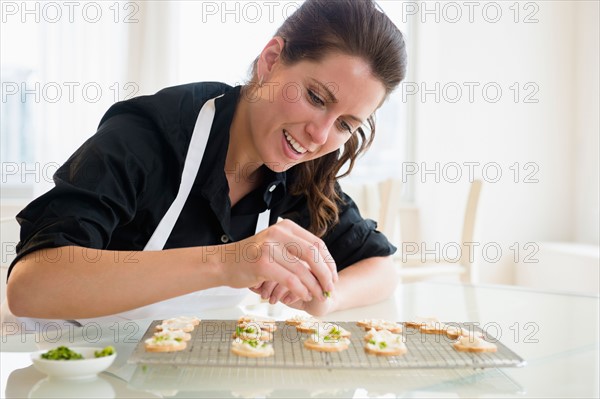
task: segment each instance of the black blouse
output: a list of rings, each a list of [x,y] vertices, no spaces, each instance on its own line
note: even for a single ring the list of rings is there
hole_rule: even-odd
[[[114,104],[102,118],[96,133],[82,145],[54,175],[55,187],[32,202],[16,216],[21,228],[20,242],[17,246],[17,256],[9,270],[25,255],[40,249],[73,245],[87,248],[136,251],[144,248],[158,224],[177,195],[184,163],[196,119],[203,104],[208,100],[223,94],[215,103],[216,112],[206,150],[191,192],[164,249],[221,244],[241,240],[254,234],[258,215],[268,207],[271,211],[271,225],[280,217],[291,219],[306,228],[310,222],[306,198],[289,194],[286,187],[294,177],[294,167],[283,173],[276,173],[263,166],[266,177],[262,185],[247,195],[231,209],[226,174],[240,171],[224,171],[229,138],[229,129],[240,93],[240,86],[233,88],[222,83],[204,82],[167,88],[154,95],[139,97]],[[343,193],[345,204],[340,207],[340,222],[323,239],[336,262],[339,270],[367,257],[392,255],[396,249],[376,228],[376,222],[362,218],[354,202]]]

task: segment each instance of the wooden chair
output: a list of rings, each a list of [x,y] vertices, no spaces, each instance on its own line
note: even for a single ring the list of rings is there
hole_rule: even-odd
[[[394,256],[394,260],[399,267],[400,278],[404,281],[409,281],[457,277],[460,282],[467,283],[477,283],[477,274],[470,255],[470,249],[468,243],[473,243],[477,209],[482,185],[482,180],[473,180],[470,185],[465,210],[460,243],[461,257],[455,262],[442,262],[434,256],[419,253],[407,255],[401,252],[407,241],[413,241],[420,234],[407,231],[407,225],[418,225],[418,222],[407,220],[409,215],[414,215],[416,211],[405,212],[406,206],[402,204],[400,200],[402,184],[399,179],[387,179],[381,182],[373,183],[353,183],[342,181],[341,185],[343,190],[355,200],[363,217],[373,219],[378,222],[378,230],[385,234],[392,243],[398,247],[398,251]],[[418,247],[422,247],[422,242],[415,242]]]
[[[363,217],[375,220],[378,224],[378,230],[385,234],[396,246],[400,241],[399,235],[401,230],[399,224],[400,199],[402,186],[400,180],[390,178],[380,182],[370,183],[350,183],[346,181],[341,182],[342,189],[355,201]]]
[[[400,250],[395,256],[395,261],[400,267],[400,275],[403,281],[419,280],[442,276],[458,276],[460,282],[467,283],[473,283],[477,282],[477,275],[474,260],[470,257],[474,237],[474,233],[477,209],[482,185],[481,180],[473,180],[469,190],[462,229],[461,241],[458,244],[460,248],[460,256],[456,262],[443,261],[437,253],[437,258],[426,253],[406,254],[402,254]],[[420,247],[423,243],[416,243]]]

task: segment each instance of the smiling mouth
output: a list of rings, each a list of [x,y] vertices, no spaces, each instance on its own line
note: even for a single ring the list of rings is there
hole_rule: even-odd
[[[284,130],[284,133],[286,140],[290,146],[293,151],[300,155],[306,153],[308,150],[300,145],[288,132]]]

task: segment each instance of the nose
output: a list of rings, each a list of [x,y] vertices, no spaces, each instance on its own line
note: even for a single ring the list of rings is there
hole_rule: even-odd
[[[321,116],[312,120],[307,124],[306,129],[307,132],[310,137],[312,142],[318,145],[322,145],[326,143],[329,133],[332,127],[336,120],[326,115]]]

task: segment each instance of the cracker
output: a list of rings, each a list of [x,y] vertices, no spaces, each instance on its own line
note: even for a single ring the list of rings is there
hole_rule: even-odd
[[[484,340],[478,335],[472,334],[474,335],[464,335],[456,342],[452,344],[457,351],[478,353],[485,352],[497,352],[497,346],[493,343]]]
[[[430,325],[435,323],[439,323],[439,320],[436,318],[426,318],[418,317],[415,319],[410,321],[406,321],[404,324],[409,327],[418,328],[419,328],[424,325]]]
[[[285,324],[291,326],[296,326],[300,325],[304,323],[311,323],[309,322],[315,323],[319,322],[318,320],[310,316],[308,316],[296,315],[295,317],[289,318],[285,320]]]
[[[387,330],[393,333],[402,333],[402,327],[400,324],[390,321],[378,319],[364,319],[366,320],[361,320],[356,323],[358,326],[363,328],[368,332],[372,327],[376,330]]]
[[[312,338],[310,338],[304,341],[304,347],[307,349],[322,352],[340,352],[348,349],[349,345],[349,340],[346,338],[339,338],[343,341],[340,343],[336,342],[336,343],[319,342],[315,342]]]
[[[475,353],[490,352],[494,352],[498,351],[496,345],[490,343],[490,346],[479,346],[481,347],[465,346],[459,343],[461,342],[457,342],[452,344],[455,349],[462,352],[470,352]]]
[[[241,326],[246,327],[250,325],[253,325],[260,328],[262,330],[271,332],[271,333],[277,330],[276,322],[275,320],[255,317],[243,316],[238,319],[238,325]]]
[[[253,341],[258,345],[255,347],[249,346],[246,344],[250,341],[236,341],[238,340],[232,342],[231,351],[233,354],[244,357],[253,358],[260,358],[272,356],[274,355],[274,351],[272,345],[261,342]]]
[[[194,329],[194,325],[190,323],[186,322],[166,322],[168,323],[163,322],[163,323],[156,326],[155,329],[158,331],[177,331],[179,330],[188,333],[193,331]]]
[[[405,354],[407,352],[407,348],[403,348],[389,349],[379,350],[373,349],[367,346],[365,346],[364,350],[368,353],[373,355],[380,356],[397,356]]]
[[[403,341],[402,335],[398,334],[395,334],[388,330],[379,330],[371,329],[365,336],[364,338],[366,342],[364,348],[366,353],[378,356],[396,356],[401,355],[407,352],[407,348]]]
[[[323,336],[329,335],[332,329],[334,328],[338,330],[338,333],[334,334],[346,338],[351,336],[351,332],[341,327],[336,324],[331,322],[326,322],[318,321],[315,323],[303,323],[295,327],[300,332],[308,334],[312,334],[317,333]]]
[[[232,338],[239,338],[243,340],[253,340],[257,339],[263,341],[269,341],[273,339],[273,335],[269,331],[261,329],[258,327],[250,324],[245,326],[239,324],[236,328],[236,331],[232,334]]]
[[[187,345],[186,342],[183,341],[177,344],[167,345],[160,345],[145,343],[145,350],[148,352],[172,352],[185,350]]]

